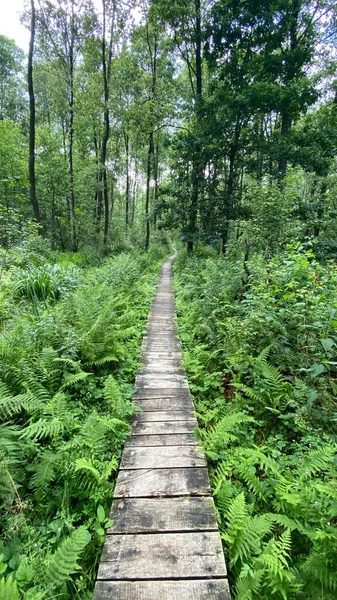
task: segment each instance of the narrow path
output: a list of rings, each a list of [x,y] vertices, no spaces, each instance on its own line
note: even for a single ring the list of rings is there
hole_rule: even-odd
[[[114,524],[107,536],[98,573],[93,600],[230,600],[225,563],[217,524],[204,455],[197,446],[193,436],[197,423],[185,373],[180,367],[182,354],[176,326],[172,319],[175,315],[175,303],[172,285],[172,256],[163,265],[155,299],[148,320],[148,331],[143,341],[143,366],[138,372],[134,399],[143,412],[137,414],[133,424],[133,434],[124,452],[115,490],[111,514]]]

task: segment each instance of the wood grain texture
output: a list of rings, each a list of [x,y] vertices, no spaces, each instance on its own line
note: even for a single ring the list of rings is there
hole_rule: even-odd
[[[218,532],[190,532],[186,533],[138,534],[108,536],[103,551],[97,579],[115,579],[119,580],[132,579],[142,580],[159,578],[203,578],[211,576],[226,577],[226,571],[220,538]]]
[[[144,581],[130,582],[126,581],[116,582],[106,582],[100,581],[96,583],[94,600],[230,600],[230,595],[228,583],[227,579],[220,579],[218,580],[170,581]]]
[[[145,422],[141,421],[136,422],[133,427],[133,435],[156,434],[172,434],[193,433],[196,428],[195,420],[191,420],[187,421],[172,421],[168,422],[162,421],[153,422],[149,421]]]
[[[171,410],[175,411],[180,410],[186,410],[191,413],[195,410],[192,402],[187,396],[186,398],[182,397],[171,398],[169,397],[165,397],[161,398],[154,398],[140,399],[135,401],[138,407],[143,411],[149,412],[158,411],[162,411],[160,412]]]
[[[137,498],[121,500],[114,500],[111,511],[110,517],[114,522],[113,527],[108,530],[108,534],[130,533],[167,532],[217,530],[217,524],[215,516],[214,504],[212,498],[204,497],[179,497],[175,498]]]
[[[140,412],[136,414],[132,423],[130,424],[135,425],[139,422],[158,422],[162,421],[166,422],[179,421],[190,421],[194,423],[194,427],[198,427],[198,422],[190,410],[170,410],[172,409],[164,411],[152,411]]]
[[[187,496],[185,495],[200,496],[210,494],[210,488],[207,469],[202,467],[194,468],[158,469],[126,470],[120,471],[117,479],[114,498],[133,497]]]
[[[190,393],[188,389],[180,390],[171,388],[168,385],[165,389],[161,388],[143,389],[137,389],[136,393],[133,395],[133,399],[136,400],[140,398],[159,398],[164,396],[167,397],[190,397]]]
[[[162,435],[158,434],[150,435],[132,435],[129,439],[127,443],[127,447],[142,446],[146,446],[153,447],[157,446],[184,445],[195,445],[196,441],[194,435],[191,433],[180,433],[176,434],[170,434]]]
[[[125,448],[120,468],[121,470],[140,469],[147,469],[191,467],[206,467],[206,463],[203,452],[197,446],[159,446],[155,448],[149,447]]]

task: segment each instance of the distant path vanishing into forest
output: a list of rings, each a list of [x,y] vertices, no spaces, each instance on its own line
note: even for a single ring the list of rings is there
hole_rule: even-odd
[[[93,600],[230,600],[225,563],[218,529],[205,459],[193,436],[197,423],[185,373],[181,368],[182,351],[175,323],[175,302],[172,284],[172,256],[163,265],[156,295],[148,318],[148,330],[143,342],[143,367],[139,369],[136,381],[137,391],[133,398],[142,411],[134,416],[132,437],[125,447],[115,490],[111,514],[114,524],[108,532],[99,569]]]

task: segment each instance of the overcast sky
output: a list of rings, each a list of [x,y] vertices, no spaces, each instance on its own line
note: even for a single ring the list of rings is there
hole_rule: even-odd
[[[0,33],[7,37],[15,40],[16,44],[26,52],[28,51],[29,39],[29,32],[20,22],[20,13],[22,13],[24,8],[24,0],[2,0],[1,5]]]

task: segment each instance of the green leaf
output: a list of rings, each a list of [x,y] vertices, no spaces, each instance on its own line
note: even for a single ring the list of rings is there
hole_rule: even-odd
[[[309,374],[310,372],[310,377],[313,379],[325,372],[325,366],[322,364],[314,364],[310,369]]]
[[[334,340],[330,338],[325,338],[327,339],[321,339],[320,341],[323,347],[326,352],[330,352],[335,344],[335,342]]]
[[[97,508],[97,517],[100,523],[102,523],[105,519],[105,511],[104,509],[100,504]]]

